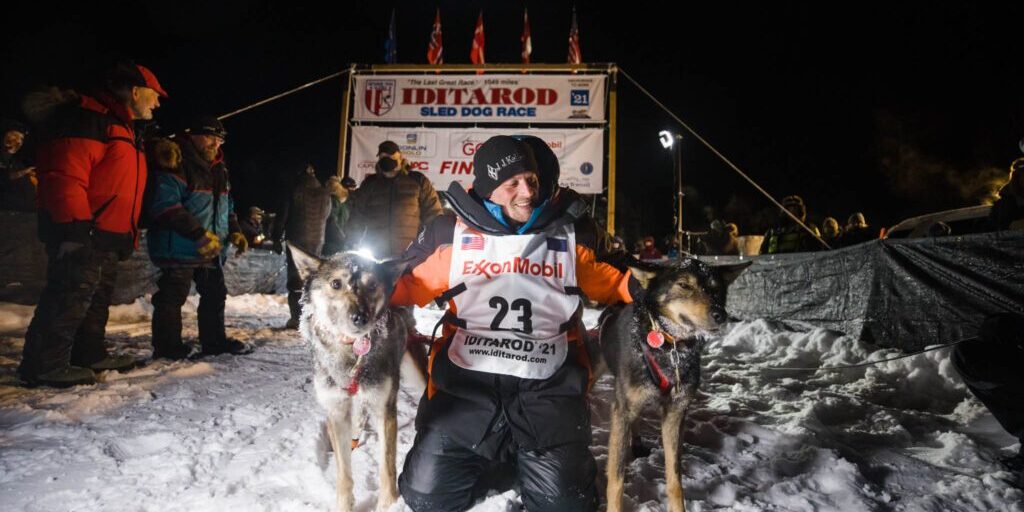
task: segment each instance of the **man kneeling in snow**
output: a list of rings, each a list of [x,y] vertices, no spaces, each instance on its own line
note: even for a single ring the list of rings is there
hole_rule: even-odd
[[[417,434],[398,483],[406,504],[415,511],[462,511],[473,505],[482,475],[496,463],[513,459],[524,505],[529,511],[587,512],[596,510],[595,461],[589,450],[591,435],[586,395],[590,373],[581,337],[581,294],[605,303],[632,302],[631,276],[595,259],[604,236],[585,212],[583,200],[572,190],[558,187],[558,159],[544,141],[535,137],[492,136],[475,152],[473,189],[466,191],[455,181],[446,194],[455,213],[436,217],[404,254],[413,261],[410,271],[399,280],[391,302],[396,306],[423,305],[435,299],[449,302],[442,337],[433,344],[428,390],[420,402],[416,420]]]

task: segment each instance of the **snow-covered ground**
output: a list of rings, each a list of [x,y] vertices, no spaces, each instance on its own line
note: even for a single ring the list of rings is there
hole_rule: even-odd
[[[330,510],[334,494],[334,469],[320,425],[321,412],[313,401],[308,352],[294,331],[281,330],[288,311],[283,297],[247,296],[228,298],[229,335],[256,343],[258,351],[245,357],[221,356],[190,362],[156,362],[126,374],[112,374],[96,386],[58,390],[17,387],[14,375],[31,307],[0,304],[0,511]],[[792,510],[1021,511],[1024,494],[995,460],[1017,448],[1014,441],[964,388],[948,363],[948,349],[863,369],[837,372],[769,372],[760,366],[827,366],[884,358],[890,351],[869,352],[855,340],[818,328],[799,333],[761,320],[733,324],[721,339],[709,345],[704,363],[704,396],[688,417],[683,458],[688,510]],[[626,510],[662,511],[664,454],[656,447],[650,456],[632,461],[626,479]],[[149,304],[142,300],[112,309],[109,338],[123,351],[149,356]],[[372,511],[376,494],[375,437],[371,433],[353,455],[358,511]],[[605,376],[593,392],[594,454],[604,472],[611,383]],[[417,390],[403,387],[399,400],[399,463],[412,443]],[[496,512],[520,509],[517,494],[512,490],[490,496],[472,510]],[[657,419],[644,419],[641,432],[648,444],[658,445]],[[424,310],[417,312],[423,332],[431,327],[439,312]],[[186,334],[194,337],[195,297],[189,300]],[[597,312],[588,311],[587,320],[593,323]]]

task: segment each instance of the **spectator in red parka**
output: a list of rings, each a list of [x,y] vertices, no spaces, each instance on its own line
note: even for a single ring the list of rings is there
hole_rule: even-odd
[[[639,260],[657,260],[662,258],[662,255],[655,245],[653,236],[647,236],[642,240],[643,244],[639,256]]]
[[[27,332],[19,374],[29,385],[65,386],[96,383],[95,371],[130,369],[136,362],[131,356],[109,355],[104,344],[105,328],[119,260],[127,259],[138,245],[140,215],[147,174],[141,138],[133,123],[150,120],[166,93],[150,69],[123,60],[110,69],[97,93],[90,95],[52,88],[27,95],[24,105],[27,117],[38,127],[44,139],[37,156],[39,216],[39,235],[46,247],[48,259],[47,281]]]

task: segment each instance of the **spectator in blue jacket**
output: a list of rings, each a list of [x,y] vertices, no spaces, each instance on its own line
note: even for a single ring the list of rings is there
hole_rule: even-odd
[[[191,124],[189,129],[174,140],[161,139],[154,144],[153,155],[156,170],[155,183],[148,206],[151,225],[148,234],[148,247],[150,258],[161,271],[157,291],[152,298],[154,309],[152,320],[154,358],[183,359],[192,355],[192,349],[182,341],[182,309],[193,281],[200,296],[198,309],[199,339],[202,355],[245,354],[252,351],[252,346],[226,336],[224,315],[227,292],[223,270],[229,243],[237,248],[237,255],[249,248],[235,215],[228,174],[221,148],[227,134],[221,122],[213,117],[200,117]]]

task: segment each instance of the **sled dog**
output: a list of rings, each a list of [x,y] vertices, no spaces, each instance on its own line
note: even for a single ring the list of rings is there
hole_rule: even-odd
[[[337,469],[337,507],[341,512],[351,512],[354,504],[351,453],[365,418],[372,417],[379,441],[378,464],[380,477],[377,510],[385,510],[398,500],[396,478],[397,392],[408,332],[414,329],[414,321],[408,311],[389,307],[389,298],[405,264],[396,260],[380,262],[354,253],[342,253],[325,260],[314,257],[291,245],[289,250],[304,282],[299,331],[312,350],[315,395],[318,402],[326,411],[326,425]]]
[[[642,299],[632,304],[610,308],[603,312],[599,329],[587,337],[588,352],[598,373],[607,370],[615,378],[607,463],[607,512],[622,511],[623,482],[632,425],[646,406],[656,406],[661,408],[661,436],[664,450],[668,511],[684,512],[684,500],[681,482],[681,446],[685,415],[700,383],[700,353],[705,341],[729,319],[724,307],[727,287],[750,263],[713,267],[695,259],[688,259],[662,266],[635,263],[630,269],[646,291]]]

